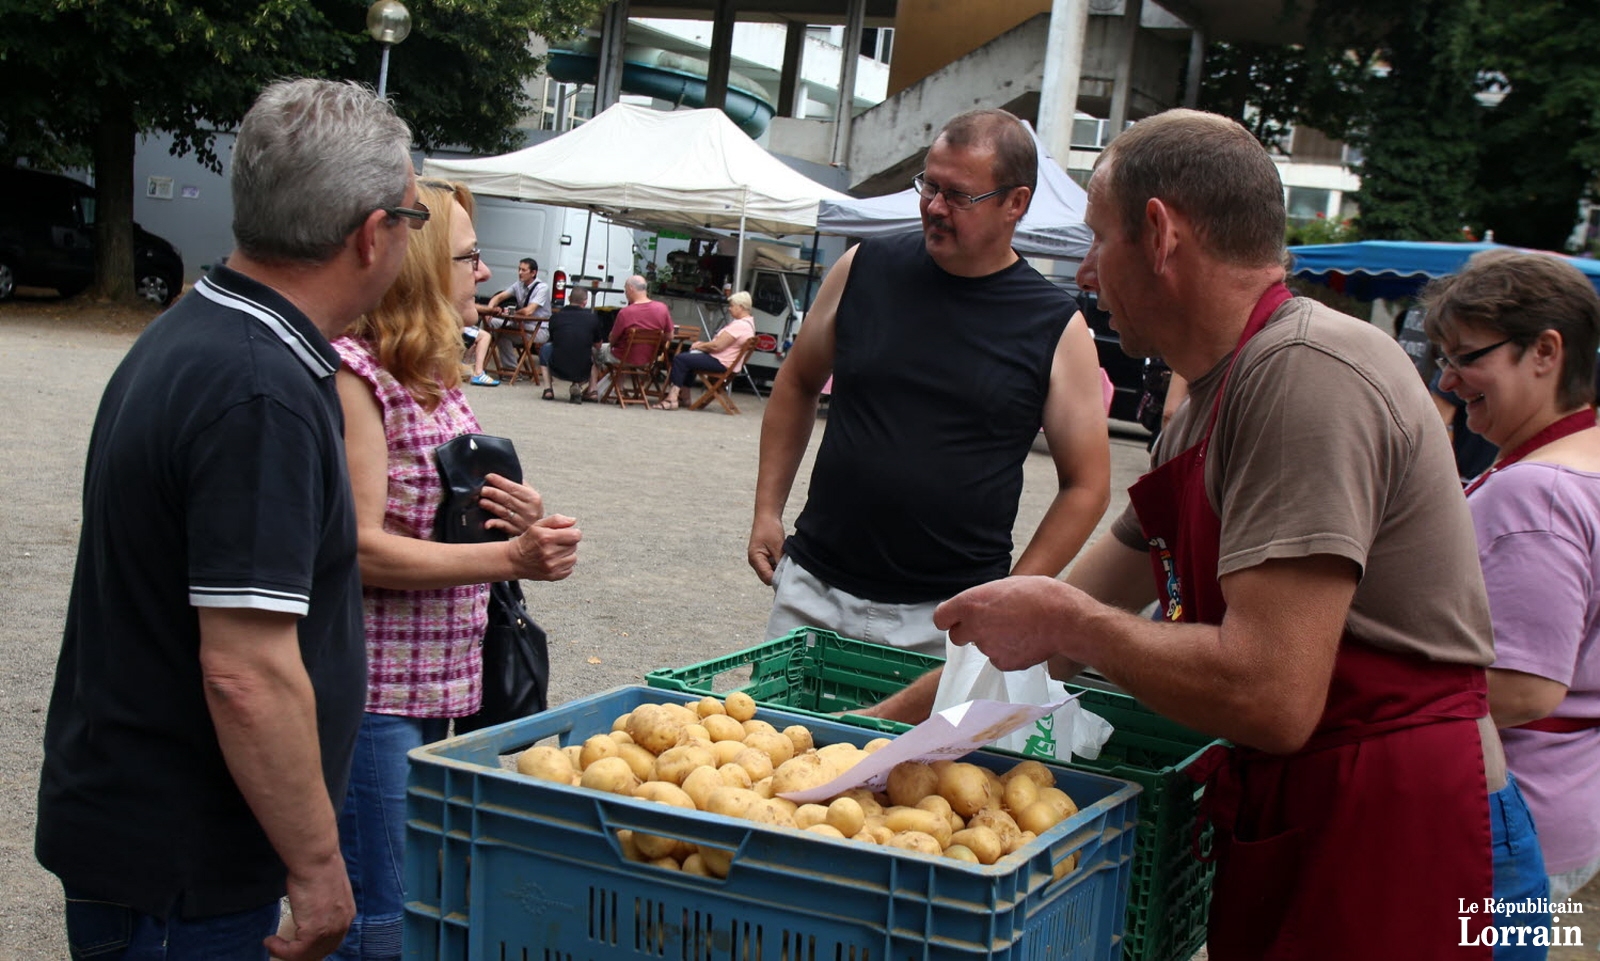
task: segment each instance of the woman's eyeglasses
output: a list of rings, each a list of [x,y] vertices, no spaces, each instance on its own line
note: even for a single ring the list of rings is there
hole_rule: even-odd
[[[479,248],[475,247],[465,254],[451,257],[454,262],[462,262],[470,264],[471,268],[474,272],[478,269],[481,261],[481,252]]]
[[[1458,372],[1486,356],[1493,351],[1498,348],[1512,342],[1514,338],[1508,338],[1495,343],[1457,356],[1452,356],[1441,351],[1436,363],[1440,371],[1453,370]]]

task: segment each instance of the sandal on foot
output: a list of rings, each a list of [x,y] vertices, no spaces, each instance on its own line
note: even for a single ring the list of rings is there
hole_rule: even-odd
[[[552,401],[555,399],[553,388],[545,388],[541,395],[543,400]]]
[[[675,401],[663,401],[653,407],[654,409],[663,410],[675,410],[679,408],[679,404]]]

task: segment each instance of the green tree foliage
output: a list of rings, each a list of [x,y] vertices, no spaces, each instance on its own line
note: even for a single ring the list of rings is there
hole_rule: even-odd
[[[1292,45],[1217,42],[1207,50],[1200,99],[1203,108],[1234,118],[1253,133],[1269,150],[1285,151],[1292,125],[1305,125],[1338,138],[1351,124],[1353,104],[1367,78],[1369,54],[1352,49],[1328,52]]]
[[[215,170],[221,166],[214,150],[216,132],[235,126],[262,85],[281,76],[314,76],[375,82],[380,51],[365,32],[366,0],[272,0],[252,5],[225,0],[0,0],[0,140],[0,164],[24,159],[40,168],[92,165],[99,197],[96,253],[97,295],[131,298],[133,159],[137,134],[158,131],[170,132],[178,156],[192,152]],[[526,48],[530,31],[554,38],[569,37],[593,20],[604,0],[412,0],[413,33],[392,51],[389,92],[424,148],[453,144],[487,151],[510,145],[514,123],[529,107],[521,83],[540,66]]]
[[[1580,200],[1600,175],[1600,30],[1591,4],[1568,0],[1317,0],[1311,5],[1306,46],[1211,45],[1201,103],[1239,119],[1270,147],[1276,146],[1287,123],[1305,124],[1362,149],[1359,233],[1367,238],[1460,239],[1464,229],[1480,235],[1490,229],[1501,242],[1560,249],[1571,230]],[[1510,89],[1502,100],[1475,98],[1491,85]]]
[[[1409,4],[1323,3],[1337,12],[1325,18],[1328,36],[1360,34],[1381,25],[1385,32],[1381,50],[1389,69],[1369,78],[1362,111],[1349,139],[1363,150],[1362,187],[1357,196],[1362,236],[1377,239],[1459,240],[1469,217],[1477,170],[1481,105],[1475,100],[1481,63],[1473,44],[1480,6],[1472,0],[1413,0]],[[1366,17],[1359,26],[1352,17]]]
[[[1479,38],[1486,66],[1508,78],[1511,88],[1505,99],[1486,114],[1484,144],[1478,175],[1479,192],[1474,221],[1482,229],[1492,229],[1498,242],[1560,250],[1576,220],[1577,199],[1591,192],[1600,170],[1600,57],[1600,24],[1591,5],[1559,0],[1486,0]]]

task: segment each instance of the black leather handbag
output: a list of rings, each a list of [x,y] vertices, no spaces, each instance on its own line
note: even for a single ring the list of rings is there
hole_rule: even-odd
[[[510,439],[482,434],[464,434],[435,448],[435,457],[443,488],[443,499],[436,516],[435,539],[448,543],[474,543],[509,539],[505,532],[489,529],[484,525],[492,516],[478,505],[487,474],[495,473],[521,484],[523,473],[514,446]]]
[[[491,583],[487,626],[482,647],[483,671],[483,701],[478,713],[453,720],[457,734],[523,718],[546,709],[549,668],[547,637],[526,611],[524,595],[519,580]],[[466,434],[436,447],[435,456],[445,494],[436,519],[436,539],[449,543],[475,543],[508,539],[507,533],[484,526],[490,515],[478,505],[487,474],[495,473],[521,483],[523,474],[511,440],[482,434]]]

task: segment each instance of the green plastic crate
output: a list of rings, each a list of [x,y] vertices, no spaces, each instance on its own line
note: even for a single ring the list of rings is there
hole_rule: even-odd
[[[1124,961],[1186,961],[1204,944],[1214,865],[1193,857],[1192,845],[1201,789],[1183,771],[1215,741],[1162,718],[1125,694],[1068,685],[1074,691],[1082,690],[1082,706],[1108,720],[1117,729],[1095,760],[1074,759],[1070,766],[1137,783],[1143,787],[1124,940]],[[883,700],[944,661],[938,657],[850,639],[822,629],[801,628],[780,639],[686,667],[652,671],[645,679],[651,687],[688,693],[721,695],[741,690],[762,704],[846,722],[894,735],[909,728],[901,723],[856,715],[832,716]],[[1204,826],[1201,845],[1209,848],[1210,827]]]

